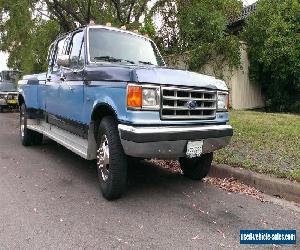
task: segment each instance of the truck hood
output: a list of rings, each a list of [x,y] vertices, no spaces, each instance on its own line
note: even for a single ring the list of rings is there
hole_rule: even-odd
[[[213,77],[193,72],[169,68],[161,67],[154,67],[134,66],[126,67],[102,65],[101,66],[97,65],[98,66],[93,66],[87,67],[85,72],[86,80],[91,81],[122,81],[138,83],[148,83],[169,85],[178,86],[198,87],[203,88],[215,89],[227,91],[228,89],[224,81],[217,79]]]

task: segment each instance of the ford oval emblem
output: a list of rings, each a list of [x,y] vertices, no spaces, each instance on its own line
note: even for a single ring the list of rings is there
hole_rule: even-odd
[[[189,109],[196,109],[198,106],[197,101],[193,100],[189,101],[188,100],[187,104],[186,104]]]

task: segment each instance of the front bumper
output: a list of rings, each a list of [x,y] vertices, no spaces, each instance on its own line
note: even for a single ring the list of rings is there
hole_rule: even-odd
[[[203,140],[203,154],[209,153],[224,147],[228,145],[233,134],[233,128],[229,125],[181,126],[138,127],[121,124],[118,126],[122,145],[126,154],[131,156],[145,158],[151,158],[172,159],[186,156],[187,142],[190,141],[194,141]]]

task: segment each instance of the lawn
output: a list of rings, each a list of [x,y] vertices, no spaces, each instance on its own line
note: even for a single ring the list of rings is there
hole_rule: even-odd
[[[227,164],[236,167],[240,167],[261,173],[263,173],[282,178],[286,178],[300,182],[300,116],[298,115],[265,113],[261,112],[243,111],[232,111],[230,114],[231,124],[234,128],[234,136],[230,145],[226,148],[215,153],[215,162]]]

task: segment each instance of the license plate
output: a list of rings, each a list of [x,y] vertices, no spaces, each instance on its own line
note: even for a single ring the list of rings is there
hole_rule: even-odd
[[[199,141],[188,141],[187,145],[187,149],[186,154],[188,158],[191,158],[200,157],[202,153],[203,149],[203,140]]]
[[[7,104],[17,104],[17,100],[7,100]]]

